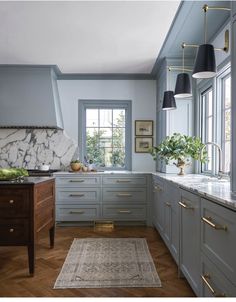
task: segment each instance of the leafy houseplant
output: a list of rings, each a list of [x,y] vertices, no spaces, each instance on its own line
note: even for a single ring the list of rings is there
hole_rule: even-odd
[[[190,165],[190,157],[196,160],[200,160],[202,162],[206,162],[207,158],[207,153],[205,150],[202,152],[203,147],[205,146],[198,137],[193,137],[185,135],[179,133],[175,133],[171,136],[167,136],[165,140],[164,140],[157,146],[152,148],[150,151],[155,161],[157,158],[157,156],[167,164],[171,161],[176,161],[174,164],[181,169],[178,175],[184,175],[184,169],[186,165]]]

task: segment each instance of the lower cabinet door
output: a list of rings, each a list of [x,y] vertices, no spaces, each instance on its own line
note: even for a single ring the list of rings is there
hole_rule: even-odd
[[[56,221],[60,222],[64,222],[89,221],[94,220],[98,218],[99,218],[99,205],[82,205],[78,206],[70,205],[63,206],[65,205],[57,205]]]
[[[181,201],[179,202],[180,210],[180,268],[182,272],[190,284],[192,288],[197,296],[200,294],[200,198],[196,195],[186,191],[181,190]]]
[[[210,259],[202,253],[201,262],[201,270],[202,268],[201,277],[201,283],[202,281],[201,290],[201,296],[206,297],[235,297],[236,295],[236,287],[217,269],[216,265],[212,263]]]

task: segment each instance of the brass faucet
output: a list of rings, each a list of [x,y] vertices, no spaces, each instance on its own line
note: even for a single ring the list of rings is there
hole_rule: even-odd
[[[205,143],[205,144],[201,150],[200,156],[202,159],[204,149],[205,149],[207,145],[212,145],[216,147],[218,149],[219,153],[219,162],[218,173],[218,177],[221,178],[223,173],[222,168],[222,151],[221,147],[217,144],[213,142],[209,142]]]

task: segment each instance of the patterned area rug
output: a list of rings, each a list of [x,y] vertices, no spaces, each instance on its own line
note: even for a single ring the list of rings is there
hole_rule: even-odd
[[[161,287],[161,282],[156,270],[145,239],[141,238],[90,238],[88,239],[74,239],[63,266],[54,286],[55,289],[70,288],[98,288],[121,287]]]

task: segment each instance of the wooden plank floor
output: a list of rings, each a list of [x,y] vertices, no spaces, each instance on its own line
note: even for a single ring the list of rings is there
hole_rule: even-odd
[[[49,249],[47,234],[43,234],[37,245],[36,260],[36,272],[34,277],[28,276],[28,266],[27,251],[26,247],[0,247],[0,296],[3,297],[160,297],[191,297],[195,295],[185,279],[178,279],[177,267],[164,243],[156,230],[150,227],[117,227],[113,230],[103,231],[95,230],[91,227],[57,227],[56,234],[55,249]],[[139,237],[147,239],[148,245],[162,283],[162,288],[123,288],[79,289],[58,289],[54,290],[53,286],[63,264],[71,244],[74,238],[85,238],[88,237]]]

